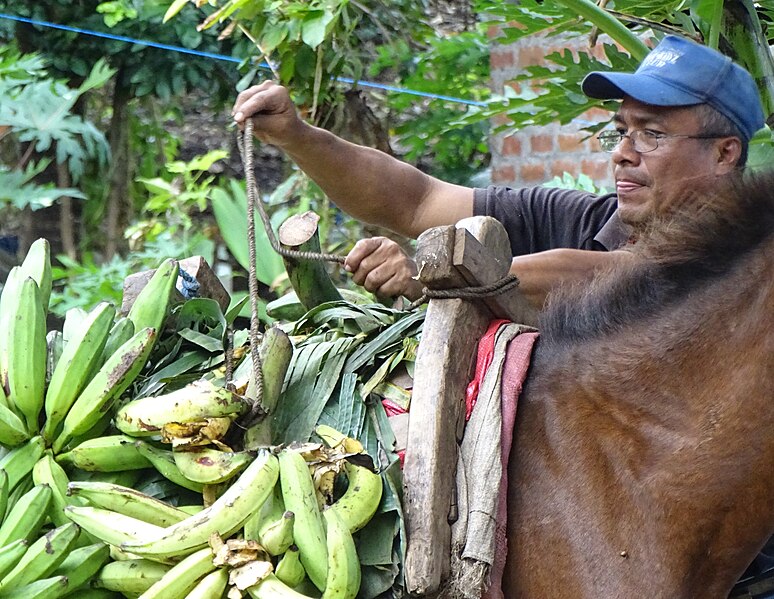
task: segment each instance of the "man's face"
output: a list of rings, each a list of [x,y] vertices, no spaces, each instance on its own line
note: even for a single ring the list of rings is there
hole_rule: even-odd
[[[679,197],[679,192],[704,184],[714,176],[723,175],[733,170],[736,160],[731,163],[730,159],[721,149],[721,140],[678,137],[661,138],[655,150],[645,153],[636,152],[630,139],[624,138],[612,153],[618,201],[618,212],[622,221],[637,228],[642,227],[654,217],[667,213],[671,203],[670,198]],[[616,127],[621,133],[628,134],[636,130],[645,130],[668,135],[699,135],[709,133],[702,130],[696,109],[692,107],[660,107],[644,104],[628,97],[622,103],[614,119]]]

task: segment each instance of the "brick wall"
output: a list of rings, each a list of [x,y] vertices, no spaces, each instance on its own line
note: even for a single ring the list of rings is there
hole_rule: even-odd
[[[598,144],[595,139],[584,139],[589,135],[581,130],[585,122],[604,120],[610,117],[607,112],[596,109],[585,114],[578,121],[565,125],[554,124],[543,127],[529,127],[513,132],[506,132],[494,135],[490,138],[490,147],[492,152],[491,175],[493,183],[514,186],[538,185],[566,172],[576,177],[582,173],[590,176],[597,186],[603,186],[610,190],[613,186],[609,155],[599,151]],[[532,36],[511,45],[499,45],[494,41],[491,50],[492,87],[495,93],[500,93],[525,66],[544,64],[544,56],[555,50],[573,46],[558,43],[556,38],[545,40]]]

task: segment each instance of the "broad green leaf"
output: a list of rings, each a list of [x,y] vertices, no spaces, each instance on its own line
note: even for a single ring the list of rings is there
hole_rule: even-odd
[[[358,339],[344,338],[305,345],[297,347],[287,377],[286,387],[278,404],[275,414],[274,439],[277,443],[308,440],[339,380],[344,361],[351,350],[358,343]]]
[[[302,41],[308,46],[315,49],[324,41],[326,34],[328,24],[334,19],[334,15],[330,10],[311,11],[302,23]]]
[[[398,534],[398,515],[394,512],[386,512],[375,515],[369,523],[354,535],[359,560],[362,566],[388,566],[392,565],[393,547],[395,538]]]
[[[213,211],[222,236],[231,253],[240,265],[249,273],[249,254],[248,249],[246,195],[237,185],[232,185],[232,195],[221,188],[212,189],[211,196]],[[285,272],[281,257],[274,251],[262,226],[260,218],[256,215],[256,228],[255,232],[256,248],[256,276],[262,283],[271,286],[280,275]]]
[[[224,350],[223,343],[220,339],[213,338],[212,336],[193,330],[189,328],[186,328],[178,331],[178,333],[182,338],[212,353],[221,352]]]
[[[386,347],[396,342],[401,342],[402,339],[412,327],[416,327],[415,334],[421,329],[421,325],[424,320],[425,314],[425,310],[417,310],[410,313],[393,325],[387,328],[375,338],[356,350],[348,360],[345,366],[345,372],[354,372],[372,360],[378,353]]]

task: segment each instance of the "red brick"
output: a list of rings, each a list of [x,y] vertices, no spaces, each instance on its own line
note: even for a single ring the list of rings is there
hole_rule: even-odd
[[[531,147],[532,152],[549,152],[553,151],[553,137],[549,135],[533,135],[530,141]]]
[[[487,28],[487,35],[489,39],[494,39],[498,37],[502,34],[502,28],[498,25],[489,25]]]
[[[595,160],[588,159],[581,162],[581,171],[592,179],[596,181],[607,179],[609,177],[611,166],[609,160],[603,160],[599,159]]]
[[[560,134],[557,138],[559,150],[562,152],[570,152],[577,151],[582,148],[582,136],[579,134]]]
[[[514,136],[510,136],[503,139],[502,154],[510,156],[517,155],[521,155],[522,145],[520,139]]]
[[[490,65],[492,69],[504,69],[514,65],[514,54],[512,50],[508,49],[504,49],[500,50],[493,50],[490,55]]]
[[[505,114],[497,114],[492,117],[492,123],[497,126],[501,126],[506,125],[511,121]]]
[[[492,170],[492,174],[491,176],[493,184],[504,184],[513,183],[516,179],[516,174],[513,166],[502,166]]]
[[[603,121],[608,120],[613,116],[608,110],[598,107],[594,107],[583,113],[581,117],[587,119],[595,121]]]
[[[545,58],[546,53],[545,49],[539,46],[532,46],[528,47],[524,47],[519,50],[518,57],[518,66],[523,68],[524,67],[539,65],[543,65],[546,63]]]
[[[520,179],[525,182],[535,183],[536,182],[541,183],[546,180],[545,167],[544,163],[538,163],[534,164],[527,164],[522,166],[520,172]]]
[[[563,160],[557,160],[552,163],[551,168],[551,177],[557,176],[561,177],[566,172],[570,174],[574,177],[577,177],[579,170],[577,161],[574,161],[570,159],[565,159]]]
[[[511,81],[506,83],[506,85],[514,90],[517,94],[521,93],[522,89],[522,87],[521,83]]]

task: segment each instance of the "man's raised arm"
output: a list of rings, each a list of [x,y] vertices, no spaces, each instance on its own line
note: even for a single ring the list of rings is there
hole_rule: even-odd
[[[451,224],[472,215],[473,201],[473,189],[444,182],[429,176],[415,168],[380,151],[350,143],[325,130],[307,124],[299,117],[286,89],[272,82],[268,81],[240,93],[232,111],[235,120],[241,127],[247,118],[253,118],[255,135],[260,139],[281,149],[326,192],[329,198],[348,214],[362,221],[379,225],[406,236],[415,238],[429,227]]]

